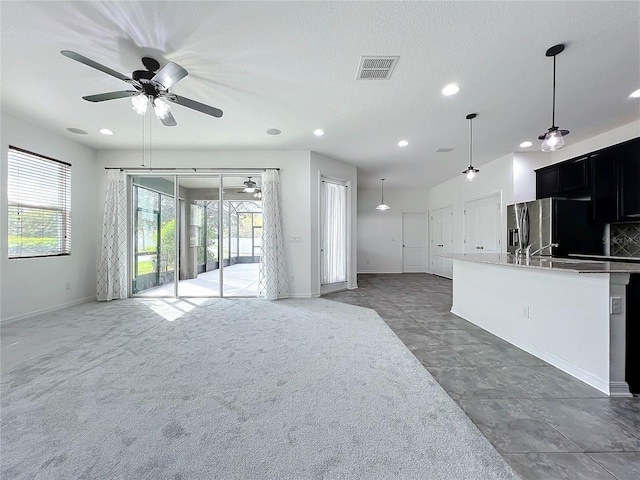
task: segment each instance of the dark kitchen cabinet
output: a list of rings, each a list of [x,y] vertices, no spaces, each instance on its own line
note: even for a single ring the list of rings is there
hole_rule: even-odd
[[[601,223],[609,223],[617,220],[618,204],[618,187],[616,161],[614,156],[607,151],[594,154],[591,158],[592,200],[593,221]]]
[[[555,166],[548,167],[536,171],[536,198],[539,199],[558,195],[560,192],[560,186],[559,167]]]
[[[618,159],[618,167],[620,196],[619,200],[620,220],[636,220],[640,219],[640,140],[628,145],[621,153]]]
[[[608,223],[613,222],[636,221],[640,218],[640,138],[608,148],[591,155],[591,195],[594,221]]]
[[[575,198],[588,196],[590,192],[590,185],[589,180],[590,176],[589,161],[589,156],[583,156],[536,170],[536,198],[540,199],[555,196],[569,198]]]
[[[563,162],[560,167],[560,186],[561,192],[575,196],[589,194],[589,156],[585,156],[580,158]]]

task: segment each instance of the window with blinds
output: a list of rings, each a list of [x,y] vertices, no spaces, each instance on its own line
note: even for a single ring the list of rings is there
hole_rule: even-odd
[[[8,258],[18,258],[69,255],[71,246],[70,212],[71,200],[70,184],[71,180],[71,165],[63,162],[10,146],[8,154]]]

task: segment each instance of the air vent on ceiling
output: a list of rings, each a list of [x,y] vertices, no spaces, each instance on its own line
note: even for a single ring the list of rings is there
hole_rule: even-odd
[[[356,79],[377,80],[385,80],[389,79],[396,65],[399,58],[398,56],[362,56],[358,70]]]
[[[441,147],[437,149],[434,151],[437,153],[445,153],[453,151],[455,149],[452,147]]]

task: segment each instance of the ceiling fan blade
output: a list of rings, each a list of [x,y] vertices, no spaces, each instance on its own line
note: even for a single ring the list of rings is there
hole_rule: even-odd
[[[201,103],[184,97],[179,96],[175,94],[168,94],[165,98],[170,101],[178,104],[198,111],[218,118],[222,117],[223,113],[220,109],[207,105]]]
[[[85,96],[81,97],[84,99],[91,102],[101,102],[103,101],[124,98],[137,95],[139,92],[134,90],[134,91],[129,90],[127,91],[119,91],[93,95]]]
[[[168,112],[167,115],[160,119],[164,126],[175,126],[178,124],[177,123],[171,112]]]
[[[120,73],[113,70],[77,53],[67,50],[62,50],[60,53],[65,56],[72,59],[112,76],[126,82],[131,83],[134,81],[132,79]]]
[[[161,84],[165,88],[163,89],[168,89],[180,80],[188,75],[188,73],[184,68],[177,64],[173,62],[169,62],[161,69],[155,74],[152,80]]]

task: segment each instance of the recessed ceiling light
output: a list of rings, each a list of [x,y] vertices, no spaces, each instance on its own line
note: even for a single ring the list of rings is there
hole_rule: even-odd
[[[401,147],[406,147],[408,145],[408,141],[404,140],[402,140],[398,142],[398,146]]]
[[[267,130],[266,133],[270,135],[278,135],[282,133],[281,130],[280,130],[276,128],[271,128]]]
[[[630,97],[635,98],[640,98],[640,89],[637,89],[629,95]]]
[[[103,128],[99,130],[100,133],[104,135],[113,135],[113,131],[110,131],[112,130],[105,128]]]
[[[89,133],[86,131],[78,128],[72,127],[67,128],[67,130],[72,133],[82,135],[86,135]]]
[[[520,145],[521,148],[527,148],[532,146],[533,145],[531,141],[524,141],[526,142],[522,142]]]
[[[315,134],[313,135],[320,136],[324,135],[324,130],[320,129],[316,129],[313,133]]]
[[[454,95],[459,92],[460,88],[460,86],[454,83],[453,83],[446,85],[442,90],[442,94],[446,96],[449,96]]]

